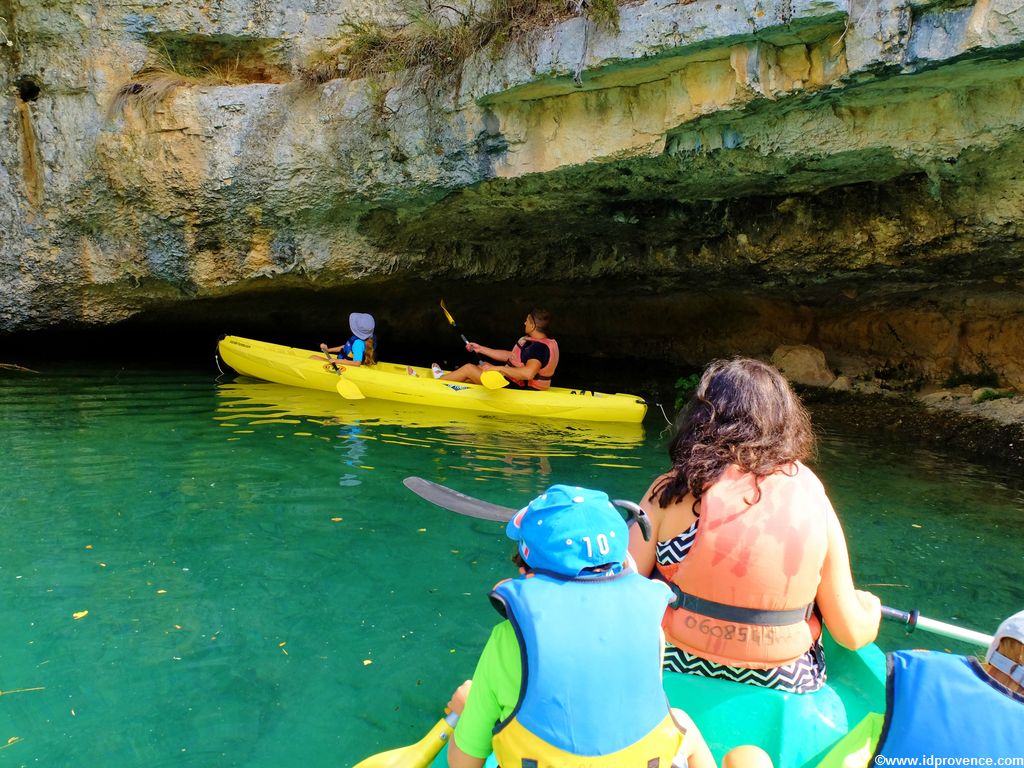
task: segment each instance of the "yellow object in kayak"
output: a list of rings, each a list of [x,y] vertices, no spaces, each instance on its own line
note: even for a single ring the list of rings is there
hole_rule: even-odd
[[[457,715],[450,714],[440,719],[426,735],[415,744],[383,752],[369,757],[356,764],[353,768],[427,768],[452,735]]]
[[[881,713],[871,712],[864,717],[855,727],[828,752],[819,764],[817,768],[867,768],[879,741],[885,717]]]

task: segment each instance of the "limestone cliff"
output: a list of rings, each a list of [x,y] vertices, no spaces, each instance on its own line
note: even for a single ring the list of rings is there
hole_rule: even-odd
[[[1024,389],[1024,131],[1024,6],[1014,0],[978,0],[974,3],[879,0],[650,0],[620,5],[617,31],[571,14],[512,43],[493,43],[470,58],[456,78],[435,83],[416,72],[311,85],[297,76],[308,57],[333,46],[345,23],[379,4],[316,0],[0,0],[1,31],[14,45],[0,45],[0,328],[8,334],[55,325],[113,323],[141,313],[158,321],[200,312],[211,322],[345,296],[390,316],[410,339],[427,338],[438,326],[420,322],[437,300],[426,279],[498,326],[518,320],[526,302],[556,305],[562,337],[579,348],[625,348],[640,356],[697,365],[714,354],[767,354],[780,344],[813,343],[841,373],[939,380],[958,374],[993,374],[999,382]],[[223,86],[200,81],[170,86],[158,101],[133,98],[132,80],[169,48],[226,72]]]

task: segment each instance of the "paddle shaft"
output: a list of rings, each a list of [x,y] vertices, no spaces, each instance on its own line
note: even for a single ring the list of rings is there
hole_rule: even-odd
[[[453,329],[457,332],[467,348],[470,344],[468,339],[458,326],[454,318],[448,310],[443,299],[440,302],[440,306],[447,320]],[[483,365],[483,361],[479,356],[477,359],[478,365]]]
[[[365,396],[356,384],[343,377],[344,372],[339,367],[329,352],[323,351],[323,352],[334,371],[339,374],[339,379],[336,384],[336,389],[342,397],[352,400],[365,399]]]
[[[991,635],[960,627],[921,616],[918,610],[908,612],[882,605],[881,610],[884,618],[898,622],[906,626],[908,633],[916,628],[933,634],[982,646],[988,646],[993,639]]]

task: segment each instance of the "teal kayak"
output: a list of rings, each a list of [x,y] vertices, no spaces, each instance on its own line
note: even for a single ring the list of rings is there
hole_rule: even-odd
[[[828,668],[828,683],[820,690],[811,694],[784,693],[739,683],[668,672],[664,674],[664,687],[671,704],[687,712],[697,725],[719,764],[727,751],[742,744],[754,744],[766,750],[777,768],[815,768],[840,740],[871,712],[882,713],[885,708],[885,656],[874,644],[854,653],[839,646],[825,633],[825,652]],[[439,768],[447,766],[446,748],[430,764]],[[486,768],[496,768],[493,754],[486,764]]]

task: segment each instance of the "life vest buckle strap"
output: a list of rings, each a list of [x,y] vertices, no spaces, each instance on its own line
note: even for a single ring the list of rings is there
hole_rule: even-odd
[[[1016,662],[997,651],[993,651],[990,655],[988,660],[991,665],[1012,679],[1019,685],[1024,686],[1024,664]]]
[[[669,583],[676,596],[676,601],[671,605],[675,608],[681,608],[713,619],[730,622],[766,626],[788,626],[809,620],[814,611],[814,602],[800,608],[780,610],[756,609],[730,605],[704,599],[685,592],[676,585]]]

